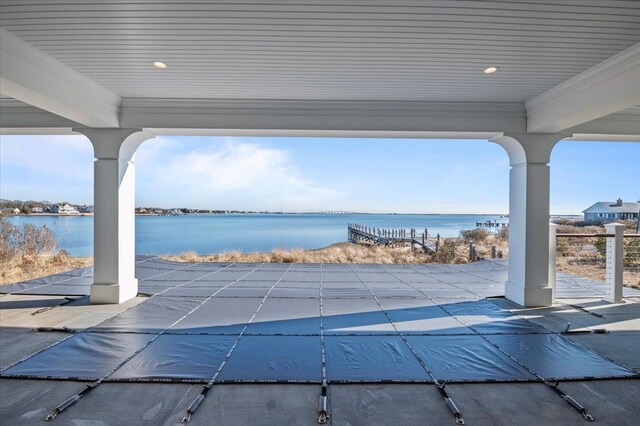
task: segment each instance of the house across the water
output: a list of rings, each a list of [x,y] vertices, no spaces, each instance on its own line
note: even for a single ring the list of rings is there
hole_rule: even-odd
[[[62,214],[73,215],[77,215],[79,214],[78,210],[74,207],[70,205],[65,203],[66,204],[54,204],[50,207],[50,211],[51,213]]]
[[[584,215],[584,221],[590,223],[600,223],[615,220],[637,220],[640,214],[640,201],[636,202],[624,202],[619,197],[616,202],[598,202],[583,211]]]

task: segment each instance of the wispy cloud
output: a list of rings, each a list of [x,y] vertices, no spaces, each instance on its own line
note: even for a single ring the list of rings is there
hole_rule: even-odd
[[[89,141],[83,136],[31,136],[21,135],[19,136],[0,136],[0,197],[12,199],[26,199],[55,201],[67,201],[80,204],[93,203],[93,150]]]
[[[245,143],[228,138],[220,143],[212,143],[201,138],[183,138],[179,141],[169,138],[159,138],[144,144],[136,156],[139,190],[139,199],[142,204],[185,205],[201,208],[216,208],[261,209],[278,210],[282,202],[286,210],[297,210],[320,209],[341,199],[344,195],[336,189],[324,187],[305,178],[293,163],[288,152],[284,150],[265,147],[255,143]]]
[[[17,136],[0,136],[0,155],[2,159],[2,166],[8,168],[13,167],[18,168],[25,173],[29,172],[44,173],[74,179],[80,179],[86,181],[93,181],[93,149],[86,137],[79,135],[48,135],[34,136],[21,135]]]

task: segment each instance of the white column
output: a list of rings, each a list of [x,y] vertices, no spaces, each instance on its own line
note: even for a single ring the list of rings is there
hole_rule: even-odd
[[[491,140],[502,146],[509,155],[511,168],[510,173],[509,208],[509,268],[505,291],[507,298],[523,306],[529,307],[550,306],[553,301],[553,291],[549,281],[549,218],[550,173],[548,164],[551,152],[556,143],[565,136],[553,134],[509,134]]]
[[[556,289],[557,273],[557,233],[558,225],[550,222],[549,227],[549,285],[552,289],[552,304],[556,299],[556,295],[557,287]]]
[[[134,154],[139,145],[154,135],[137,129],[88,129],[73,129],[84,134],[89,138],[94,148],[95,161],[94,166],[94,282],[91,287],[90,301],[92,304],[121,303],[136,296],[138,292],[138,283],[135,277],[135,171]]]
[[[606,233],[616,235],[613,237],[608,237],[606,245],[606,282],[609,289],[609,293],[605,298],[606,302],[617,303],[623,300],[623,286],[624,236],[625,225],[618,223],[605,224]]]

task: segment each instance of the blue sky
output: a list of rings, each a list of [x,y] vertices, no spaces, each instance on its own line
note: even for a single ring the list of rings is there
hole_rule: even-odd
[[[137,189],[137,205],[147,206],[255,210],[298,211],[321,210],[351,210],[375,212],[441,213],[506,213],[508,209],[508,158],[502,148],[487,141],[383,139],[258,138],[240,137],[158,137],[143,144],[136,155]],[[0,136],[0,197],[7,199],[29,199],[91,204],[93,196],[93,155],[91,145],[84,136]],[[640,143],[560,142],[553,151],[551,165],[551,209],[553,214],[575,214],[597,201],[615,200],[618,196],[630,201],[640,199]]]

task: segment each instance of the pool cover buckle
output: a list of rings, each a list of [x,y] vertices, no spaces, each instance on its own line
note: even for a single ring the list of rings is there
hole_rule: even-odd
[[[456,424],[460,425],[464,425],[465,423],[461,413],[454,402],[448,394],[445,389],[445,382],[435,382],[436,387],[440,393],[449,409],[455,417]]]
[[[323,379],[321,391],[321,395],[319,399],[319,411],[318,424],[326,424],[330,417],[328,413],[328,390],[327,381]]]
[[[577,410],[582,415],[585,420],[590,421],[595,421],[594,417],[588,413],[587,409],[571,396],[566,394],[558,388],[559,382],[558,380],[553,380],[549,381],[544,381],[544,384],[551,388],[553,390],[562,398],[569,404]]]

